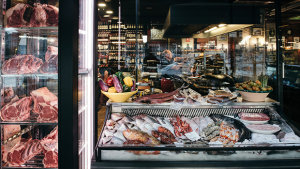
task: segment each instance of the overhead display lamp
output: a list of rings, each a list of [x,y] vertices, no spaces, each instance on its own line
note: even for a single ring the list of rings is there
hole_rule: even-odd
[[[113,11],[111,10],[107,10],[106,13],[109,14],[113,14]]]
[[[219,28],[222,27],[226,26],[228,24],[219,24],[218,26]]]
[[[217,26],[213,27],[203,32],[206,33],[207,33],[216,29],[218,28],[216,27]]]
[[[110,17],[110,15],[105,15],[102,17]]]
[[[101,7],[106,7],[106,3],[102,1],[98,3],[98,6]]]
[[[112,19],[114,20],[118,20],[118,17],[117,16],[113,16]]]

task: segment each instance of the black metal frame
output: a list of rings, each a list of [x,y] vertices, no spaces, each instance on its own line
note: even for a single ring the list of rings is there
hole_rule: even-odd
[[[112,168],[125,168],[136,169],[145,168],[146,165],[148,169],[149,168],[220,168],[256,168],[269,168],[273,169],[278,168],[298,168],[294,166],[300,166],[300,161],[298,160],[288,159],[283,162],[278,160],[262,160],[256,161],[258,160],[240,161],[185,161],[136,161],[132,162],[128,161],[106,161],[99,163],[93,163],[92,165],[92,169],[105,168],[103,169]]]
[[[59,168],[64,169],[69,168],[76,169],[79,167],[78,144],[78,46],[79,14],[79,1],[69,0],[59,1],[59,45],[59,53],[58,58],[59,62],[58,87],[59,91],[58,96],[59,114],[58,119],[59,145],[58,143],[59,151]]]

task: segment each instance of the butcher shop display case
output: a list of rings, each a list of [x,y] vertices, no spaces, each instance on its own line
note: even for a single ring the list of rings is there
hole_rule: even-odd
[[[48,3],[39,3],[23,1],[1,1],[2,10],[1,41],[1,70],[0,74],[1,78],[0,86],[1,90],[1,118],[0,122],[1,132],[1,164],[0,168],[58,168],[58,101],[58,18],[59,12],[58,5],[58,1],[52,1]]]
[[[1,161],[0,168],[63,168],[67,166],[71,168],[89,168],[93,141],[90,128],[93,128],[93,87],[87,87],[93,85],[93,51],[94,15],[94,10],[94,1],[90,0],[70,1],[59,2],[58,0],[1,0],[0,29],[1,33],[0,68],[0,82],[1,94],[0,117],[1,151],[0,155]],[[70,16],[70,11],[62,10],[70,7],[73,9]],[[74,93],[78,94],[78,98],[73,102]],[[78,47],[71,51],[69,45]],[[72,84],[66,82],[67,77],[71,79]],[[67,144],[76,145],[69,149]],[[75,111],[76,119],[71,120]],[[70,36],[78,39],[73,39],[69,42]],[[73,106],[67,105],[69,100]],[[66,25],[71,20],[73,24]],[[72,107],[79,107],[73,111]],[[72,93],[67,93],[70,88]],[[73,133],[70,138],[69,133]],[[59,158],[64,159],[59,162]]]

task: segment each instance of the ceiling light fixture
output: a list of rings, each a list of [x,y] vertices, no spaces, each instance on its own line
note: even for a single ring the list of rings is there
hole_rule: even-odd
[[[105,15],[102,17],[110,17],[110,15]]]
[[[100,7],[106,7],[106,3],[104,2],[99,2],[98,5]]]
[[[223,27],[227,25],[228,24],[219,24],[218,27]]]
[[[216,29],[218,28],[216,27],[217,26],[213,27],[203,32],[206,33],[207,33]]]
[[[109,14],[113,14],[113,11],[111,10],[107,10],[106,13]]]
[[[115,16],[111,18],[114,20],[118,20],[118,18],[119,17]]]

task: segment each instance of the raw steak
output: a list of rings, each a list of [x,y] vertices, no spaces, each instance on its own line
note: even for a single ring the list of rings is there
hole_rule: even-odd
[[[39,111],[38,115],[39,115],[37,119],[38,122],[57,122],[58,120],[58,111],[57,107],[49,105],[50,104],[42,103],[38,103],[38,109],[39,107],[38,113]]]
[[[2,140],[4,141],[11,137],[19,132],[20,132],[21,128],[20,125],[3,125],[2,128]],[[18,137],[12,140],[7,142],[6,144],[2,144],[1,151],[2,149],[2,160],[5,162],[7,162],[7,154],[14,146],[20,142],[21,138],[21,136]]]
[[[8,162],[10,166],[19,166],[25,163],[33,157],[42,152],[42,147],[40,143],[40,140],[34,139],[35,140],[29,139],[30,140],[22,139],[20,143],[15,146],[8,152],[7,157],[7,162]]]
[[[2,89],[1,90],[1,106],[5,106],[3,105],[6,104],[10,102],[14,97],[15,96],[14,93],[14,89],[13,91],[12,87],[6,87]]]
[[[48,105],[53,106],[57,108],[58,100],[57,96],[53,94],[53,93],[49,91],[47,87],[43,87],[41,88],[40,88],[31,92],[30,94],[33,98],[34,103],[33,112],[39,114],[41,112],[42,108],[40,108],[40,104],[43,103],[47,104]]]
[[[41,140],[41,144],[43,147],[44,151],[54,151],[58,152],[58,127],[55,127],[51,132],[51,133],[46,136],[46,137]]]
[[[47,15],[46,25],[49,26],[57,26],[58,24],[59,9],[56,7],[51,5],[47,5],[45,4],[44,3],[43,8],[45,11]]]
[[[1,119],[4,121],[23,121],[29,118],[30,116],[30,106],[32,102],[32,97],[28,96],[30,97],[25,97],[14,102],[13,101],[5,105],[1,110]]]
[[[44,157],[43,161],[44,167],[49,168],[57,168],[58,166],[58,127],[55,127],[51,132],[51,133],[46,136],[46,137],[41,140],[41,145],[43,146],[44,152]]]
[[[281,128],[278,126],[267,124],[256,125],[252,124],[253,125],[247,125],[247,128],[254,130],[265,131],[279,131]]]
[[[5,16],[4,20],[6,27],[21,27],[25,26],[29,24],[28,22],[30,19],[31,14],[30,11],[34,9],[33,8],[26,4],[20,3],[7,10]]]
[[[45,63],[41,66],[40,70],[40,73],[57,73],[58,71],[58,55],[53,55],[48,59],[50,60],[43,62]],[[46,56],[45,57],[46,59]]]
[[[38,3],[36,3],[34,7],[34,10],[31,16],[30,23],[30,27],[44,27],[48,25],[46,25],[47,19],[47,14],[43,7],[44,6]]]
[[[35,3],[33,7],[27,4],[20,3],[7,10],[5,15],[4,22],[7,28],[8,27],[36,27],[53,26],[57,26],[58,24],[59,11],[57,7],[51,5]]]
[[[46,151],[48,152],[44,153],[44,158],[42,162],[43,162],[45,168],[57,168],[58,166],[58,152],[54,151]]]
[[[5,74],[25,74],[36,73],[43,63],[42,59],[37,58],[32,55],[17,55],[5,61],[4,62],[2,68],[2,73]]]
[[[239,116],[242,120],[253,121],[267,121],[271,119],[265,114],[263,113],[247,113],[241,112],[240,114],[239,112]]]
[[[49,61],[52,56],[55,55],[55,56],[58,55],[58,48],[54,46],[49,46],[48,45],[47,50],[45,54],[45,61]]]

